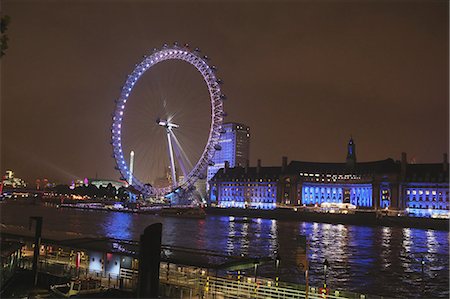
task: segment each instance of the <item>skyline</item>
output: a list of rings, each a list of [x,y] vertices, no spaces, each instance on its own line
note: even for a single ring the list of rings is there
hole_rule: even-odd
[[[39,176],[62,182],[78,177],[118,178],[110,144],[111,114],[126,76],[147,51],[177,41],[201,48],[219,70],[218,75],[225,83],[222,88],[228,99],[225,103],[226,121],[243,123],[251,127],[250,164],[255,165],[257,159],[262,159],[263,166],[281,164],[281,156],[287,156],[291,160],[326,162],[345,162],[347,142],[352,134],[357,146],[358,161],[382,160],[389,157],[399,161],[401,152],[406,152],[418,162],[442,162],[442,153],[448,153],[448,3],[439,1],[428,3],[312,3],[308,2],[275,4],[266,2],[200,4],[196,3],[122,2],[88,1],[80,3],[67,2],[61,3],[34,1],[3,1],[3,13],[11,16],[9,48],[2,60],[2,130],[1,171],[12,168],[18,176],[32,182]]]

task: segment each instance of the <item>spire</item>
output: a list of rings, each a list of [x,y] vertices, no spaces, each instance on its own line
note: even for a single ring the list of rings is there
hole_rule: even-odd
[[[354,168],[356,165],[357,160],[356,157],[356,146],[353,140],[352,136],[351,135],[349,142],[348,141],[347,154],[346,163],[349,168]]]

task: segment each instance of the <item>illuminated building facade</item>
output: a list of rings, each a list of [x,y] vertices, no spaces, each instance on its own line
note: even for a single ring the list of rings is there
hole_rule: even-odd
[[[21,179],[15,176],[13,171],[11,170],[7,170],[6,173],[3,178],[3,184],[5,187],[20,188],[25,188],[27,185],[24,180]]]
[[[127,183],[122,181],[109,180],[95,179],[88,179],[88,183],[93,185],[97,187],[98,188],[102,187],[106,188],[110,184],[118,190],[119,188],[128,186],[127,185]]]
[[[433,216],[434,217],[447,217],[449,212],[449,199],[448,168],[447,155],[444,155],[444,160],[442,164],[411,164],[406,166],[405,173],[405,181],[401,186],[400,191],[402,195],[402,199],[401,206],[405,208],[408,213],[416,216],[425,217]]]
[[[216,203],[217,206],[226,208],[230,207],[245,208],[274,209],[276,206],[278,190],[277,190],[279,175],[281,167],[261,167],[261,160],[258,160],[258,167],[241,167],[229,168],[228,162],[225,162],[225,168],[222,169],[215,175],[211,184],[210,197],[212,203]]]
[[[207,174],[207,181],[209,182],[213,176],[217,173],[218,170],[225,167],[225,161],[229,161],[229,167],[243,167],[248,163],[249,157],[250,135],[250,129],[248,126],[238,123],[223,123],[219,144],[221,149],[216,151],[212,161],[214,165],[208,167]]]
[[[404,211],[413,216],[428,217],[449,217],[449,186],[448,161],[445,153],[443,163],[425,164],[408,164],[406,160],[406,154],[402,153],[402,161],[396,161],[389,159],[367,162],[356,162],[356,147],[354,141],[350,139],[347,150],[347,158],[345,163],[324,163],[297,161],[291,161],[288,165],[287,158],[283,157],[281,167],[261,167],[260,160],[257,167],[238,167],[221,169],[211,180],[210,197],[216,202],[218,207],[233,207],[272,209],[279,207],[320,206],[324,203],[347,204],[354,205],[357,209],[386,210]]]

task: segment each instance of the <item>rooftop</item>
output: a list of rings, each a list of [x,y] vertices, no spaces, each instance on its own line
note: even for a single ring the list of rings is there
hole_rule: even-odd
[[[284,172],[281,166],[261,166],[258,172],[258,167],[237,167],[225,169],[220,169],[213,178],[212,181],[217,180],[224,181],[228,180],[245,179],[253,180],[262,179],[269,179],[275,181],[283,174],[296,175],[300,173],[333,174],[350,174],[373,175],[380,174],[384,175],[395,174],[400,175],[401,169],[401,162],[389,158],[384,160],[363,162],[357,162],[354,168],[345,163],[310,162],[302,161],[291,161],[286,167]],[[406,177],[405,181],[414,182],[449,182],[449,177],[448,170],[445,172],[443,163],[429,163],[427,164],[407,164],[406,169]]]

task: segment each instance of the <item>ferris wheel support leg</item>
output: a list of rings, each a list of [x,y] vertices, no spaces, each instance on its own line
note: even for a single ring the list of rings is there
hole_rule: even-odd
[[[182,171],[185,180],[187,177],[188,172],[187,174],[186,168],[182,159],[181,155],[180,150],[176,142],[173,145],[176,157]]]
[[[130,191],[129,194],[129,202],[136,202],[136,198],[135,194]]]
[[[173,150],[171,138],[170,129],[167,129],[167,136],[168,144],[169,156],[171,165],[172,183],[172,184],[174,188],[177,186],[177,182],[175,168],[175,164]]]
[[[171,131],[171,135],[174,142],[175,151],[178,147],[179,153],[183,154],[182,155],[182,158],[184,158],[184,160],[188,165],[190,168],[191,169],[193,168],[193,164],[192,163],[189,159],[187,155],[183,149],[182,149],[181,145],[173,131]]]

